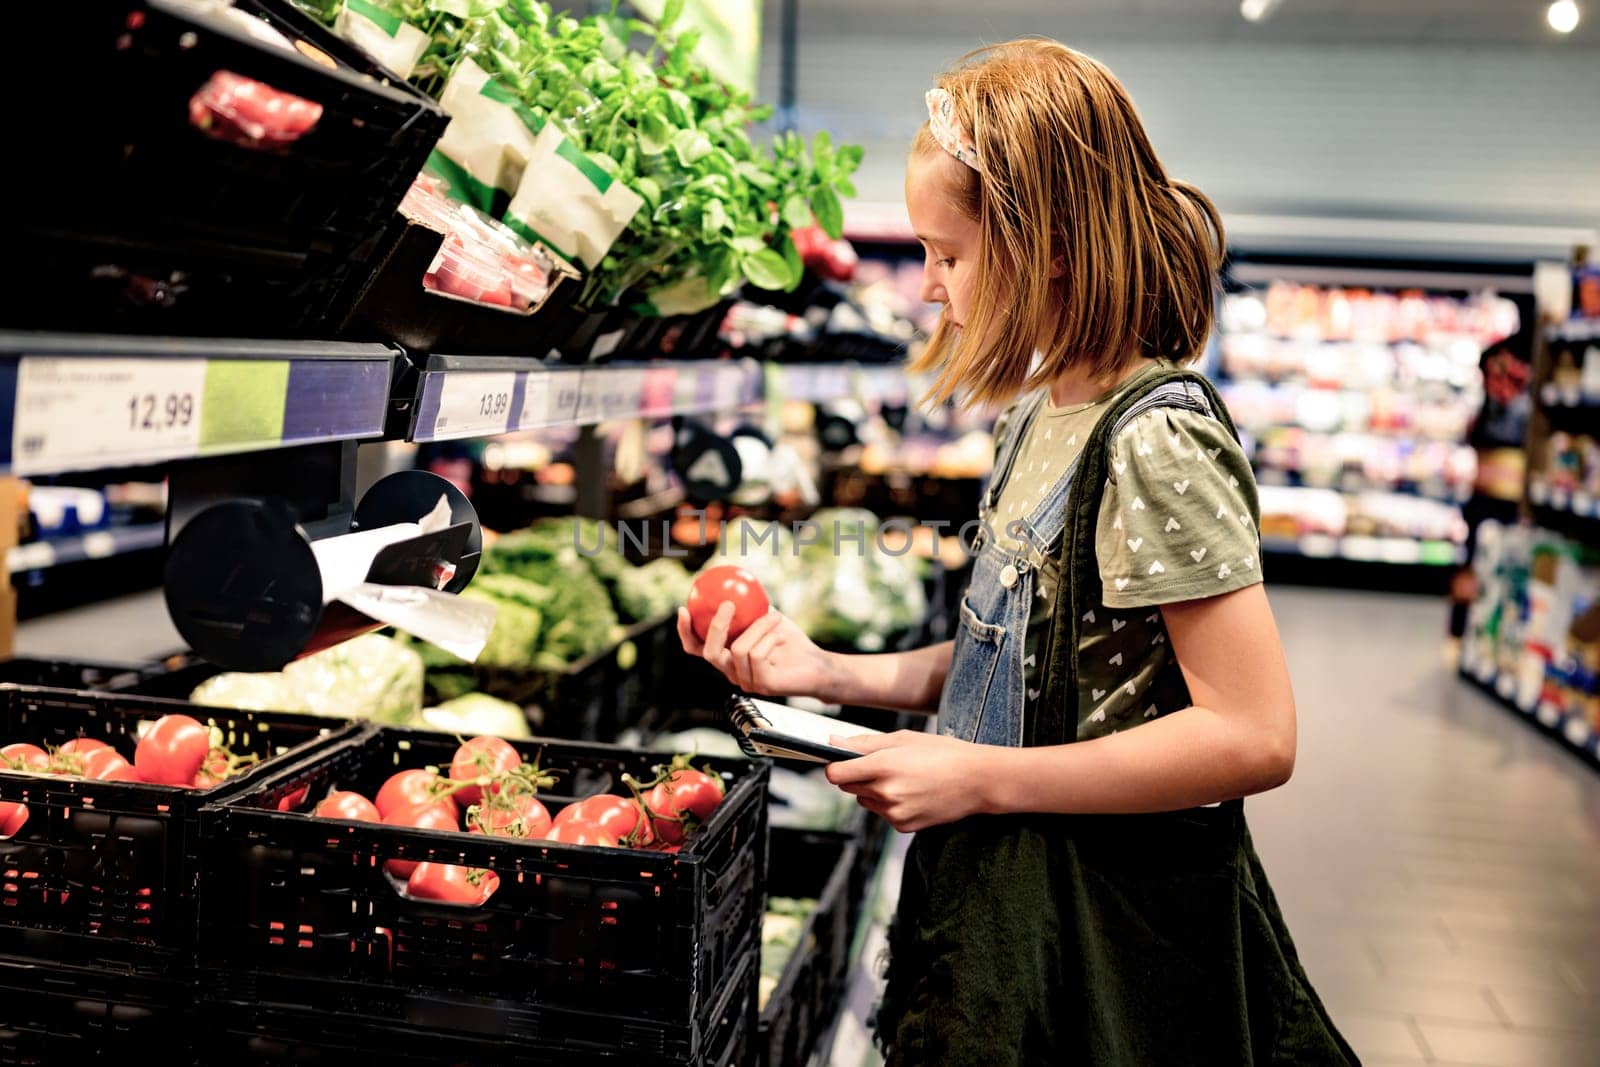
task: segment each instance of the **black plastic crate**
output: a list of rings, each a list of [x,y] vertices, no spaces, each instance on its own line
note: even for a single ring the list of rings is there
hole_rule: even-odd
[[[702,1052],[690,1061],[604,1047],[558,1049],[510,1036],[518,1027],[516,1005],[505,1008],[505,1030],[500,1036],[444,1030],[426,1023],[400,1024],[381,1019],[359,1019],[331,1012],[253,1003],[206,1003],[204,1045],[216,1064],[327,1064],[345,1067],[356,1057],[378,1057],[384,1064],[405,1067],[497,1067],[502,1064],[536,1064],[546,1067],[584,1067],[591,1064],[692,1064],[705,1067],[740,1067],[752,1063],[756,1037],[753,1010],[757,969],[754,961],[747,961],[740,979],[729,985]],[[593,1021],[596,1031],[604,1032],[608,1018],[600,1016]],[[475,1005],[463,1005],[461,1011],[481,1010]],[[451,1010],[440,1001],[441,1012]]]
[[[89,969],[69,969],[0,957],[0,1065],[77,1064],[130,1058],[130,1050],[159,1050],[159,1059],[166,1064],[190,1063],[194,1054],[192,990],[186,983],[156,980]]]
[[[442,246],[445,235],[396,211],[384,237],[385,255],[335,326],[337,335],[354,339],[392,341],[416,352],[462,355],[523,355],[540,360],[565,340],[571,326],[566,317],[581,283],[573,278],[563,279],[537,309],[527,313],[474,303],[425,288],[423,279]]]
[[[658,1061],[701,1062],[728,994],[756,953],[764,896],[767,766],[756,761],[718,760],[728,794],[708,824],[678,853],[580,847],[463,833],[329,822],[300,815],[333,787],[371,794],[399,768],[449,764],[458,742],[424,731],[371,729],[206,812],[200,962],[203,994],[220,1002],[315,1010],[347,1018],[348,1025],[458,1035],[469,1041],[502,1040],[556,1054],[629,1053]],[[514,743],[525,759],[556,772],[560,783],[544,800],[553,813],[575,796],[624,791],[621,774],[647,777],[663,756],[607,746],[535,740]],[[497,891],[479,908],[432,904],[401,897],[379,862],[393,857],[490,869],[500,877]]]
[[[635,723],[662,698],[668,670],[675,650],[681,651],[676,632],[675,615],[628,625],[621,641],[572,664],[562,671],[464,665],[430,672],[428,695],[430,702],[450,696],[439,687],[440,678],[470,678],[472,688],[525,707],[535,731],[548,736],[604,742],[614,741],[622,730]]]
[[[283,335],[322,331],[337,318],[339,293],[353,296],[380,256],[396,207],[443,132],[449,117],[437,104],[283,0],[235,0],[234,8],[299,42],[292,52],[254,40],[241,24],[167,0],[117,0],[74,10],[72,76],[35,97],[13,142],[29,158],[48,159],[48,180],[29,184],[30,210],[14,220],[20,232],[6,260],[7,317],[16,326],[83,329],[90,326],[147,332]],[[230,72],[319,104],[323,112],[309,132],[277,148],[250,147],[211,137],[190,121],[190,102],[218,71]],[[19,35],[59,33],[57,13],[45,7],[15,10]]]
[[[816,899],[817,905],[804,922],[799,941],[759,1017],[761,1064],[765,1067],[786,1067],[808,1063],[819,1039],[832,1023],[845,990],[854,925],[851,916],[857,902],[852,897],[853,877],[859,862],[859,847],[850,835],[774,829],[770,840],[767,895]]]
[[[317,748],[318,743],[357,729],[346,723],[295,715],[203,708],[181,702],[0,684],[0,737],[47,747],[81,736],[107,741],[132,760],[138,723],[178,712],[217,726],[236,753],[276,757],[209,791],[0,771],[0,799],[27,804],[29,820],[0,848],[0,954],[53,964],[102,966],[121,971],[171,976],[187,969],[192,959],[200,843],[199,812],[203,805],[254,784]]]
[[[113,664],[29,658],[23,657],[0,661],[0,683],[71,689],[116,690],[129,688],[138,684],[145,675],[146,667],[132,664]]]

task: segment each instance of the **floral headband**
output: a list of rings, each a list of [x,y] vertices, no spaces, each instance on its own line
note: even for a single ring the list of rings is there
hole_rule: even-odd
[[[925,96],[930,131],[944,150],[959,161],[981,174],[982,168],[976,147],[967,137],[955,116],[953,102],[948,92],[943,87],[927,90]]]

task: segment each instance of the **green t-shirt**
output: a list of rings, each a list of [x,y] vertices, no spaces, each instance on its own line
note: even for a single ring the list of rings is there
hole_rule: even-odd
[[[1159,605],[1220,595],[1260,582],[1257,491],[1248,459],[1221,421],[1181,408],[1156,408],[1130,422],[1114,442],[1096,530],[1096,551],[1103,588],[1102,605],[1084,613],[1080,649],[1080,685],[1088,691],[1093,710],[1078,731],[1080,739],[1109,734],[1175,709],[1184,701]],[[989,523],[1002,545],[1021,548],[1006,532],[1009,523],[1029,513],[1086,445],[1098,421],[1120,396],[1159,366],[1152,363],[1096,402],[1061,409],[1046,400],[1019,447]],[[1060,563],[1053,557],[1037,562],[1034,599],[1024,642],[1025,700],[1038,699],[1055,598],[1060,590]],[[997,441],[1007,431],[1005,417],[996,426]]]

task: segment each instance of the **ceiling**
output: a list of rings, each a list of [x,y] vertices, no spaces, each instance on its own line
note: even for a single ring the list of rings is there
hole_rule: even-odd
[[[897,35],[1001,40],[1026,33],[1040,33],[1064,39],[1223,42],[1298,42],[1529,46],[1558,49],[1600,50],[1600,0],[1578,0],[1584,16],[1575,32],[1564,36],[1551,31],[1544,18],[1548,0],[1283,0],[1265,20],[1252,24],[1241,17],[1238,0],[851,0],[798,0],[803,33],[880,32],[891,26]],[[775,5],[768,2],[767,34],[779,32]]]

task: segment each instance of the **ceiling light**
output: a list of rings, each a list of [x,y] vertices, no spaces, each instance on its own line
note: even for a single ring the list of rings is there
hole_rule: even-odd
[[[1566,34],[1571,33],[1579,23],[1580,17],[1580,10],[1575,0],[1556,0],[1548,6],[1547,15],[1547,20],[1550,26],[1559,33]]]
[[[1264,20],[1279,4],[1282,0],[1241,0],[1240,9],[1241,16],[1248,21],[1257,22]]]

